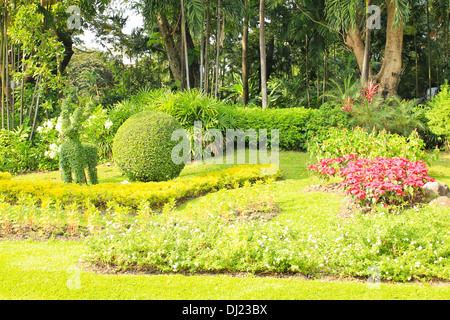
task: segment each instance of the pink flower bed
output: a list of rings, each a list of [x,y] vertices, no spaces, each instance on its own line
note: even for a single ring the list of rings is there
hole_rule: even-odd
[[[323,177],[336,176],[340,176],[345,179],[340,184],[344,186],[346,193],[351,195],[355,200],[359,200],[362,205],[369,205],[377,203],[388,204],[399,204],[412,199],[421,191],[424,183],[436,181],[428,175],[428,169],[423,161],[418,161],[412,162],[408,159],[399,157],[393,158],[377,157],[373,159],[359,158],[352,154],[339,158],[334,159],[326,158],[315,165],[310,165],[307,168],[318,173]]]

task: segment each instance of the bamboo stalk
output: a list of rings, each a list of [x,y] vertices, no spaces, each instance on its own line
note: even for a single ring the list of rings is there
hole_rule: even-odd
[[[36,105],[34,118],[33,120],[32,129],[31,131],[29,140],[31,141],[33,137],[35,129],[37,117],[38,115],[39,105],[40,97],[40,93],[38,93]],[[39,76],[38,80],[40,83],[41,76]]]

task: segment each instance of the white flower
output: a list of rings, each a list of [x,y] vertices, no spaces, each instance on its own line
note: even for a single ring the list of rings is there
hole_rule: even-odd
[[[107,120],[104,125],[105,129],[109,129],[113,124],[113,122],[109,120]]]
[[[49,129],[53,129],[54,125],[53,126],[53,121],[51,120],[46,121],[44,122],[44,126],[48,128]]]
[[[55,126],[55,130],[57,130],[61,135],[62,131],[62,119],[63,118],[59,117],[57,122]]]
[[[41,133],[43,131],[43,127],[40,126],[35,130],[39,133]]]
[[[128,184],[131,183],[126,180],[125,180],[120,183],[122,184]]]

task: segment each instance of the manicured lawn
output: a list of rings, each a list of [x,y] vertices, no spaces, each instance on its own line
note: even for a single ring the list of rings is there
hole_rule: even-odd
[[[369,287],[366,283],[317,280],[304,280],[297,278],[288,278],[258,277],[250,276],[238,278],[225,275],[211,276],[157,275],[110,275],[81,271],[80,276],[80,289],[68,289],[67,280],[75,274],[68,272],[68,268],[77,264],[78,258],[83,252],[83,247],[80,242],[64,241],[34,242],[30,241],[0,241],[0,299],[158,299],[162,300],[171,299],[193,300],[198,299],[265,299],[269,300],[282,299],[444,299],[450,298],[450,286],[432,286],[425,284],[381,284],[379,289]]]

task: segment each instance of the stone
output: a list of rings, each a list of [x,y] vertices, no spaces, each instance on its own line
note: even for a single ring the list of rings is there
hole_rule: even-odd
[[[450,197],[442,196],[439,197],[433,200],[428,204],[431,206],[435,206],[437,205],[446,207],[450,207]]]
[[[449,187],[446,184],[437,182],[427,182],[423,187],[426,193],[427,199],[431,199],[437,196],[444,196],[450,195]]]

